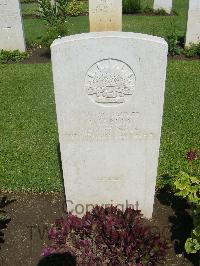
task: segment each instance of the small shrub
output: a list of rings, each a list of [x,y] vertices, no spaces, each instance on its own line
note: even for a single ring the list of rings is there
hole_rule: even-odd
[[[56,5],[51,5],[51,4],[50,0],[38,0],[39,10],[41,16],[47,23],[52,25],[58,21],[56,20],[61,20],[66,21],[67,17],[67,11],[68,1],[64,0],[57,0],[55,4]]]
[[[199,253],[200,251],[200,176],[195,176],[193,167],[194,161],[197,161],[198,159],[199,154],[197,150],[191,149],[186,154],[186,158],[188,162],[189,168],[188,167],[189,174],[183,171],[179,173],[172,178],[171,179],[167,176],[166,175],[166,179],[163,184],[165,184],[167,188],[171,186],[171,190],[174,191],[175,195],[183,198],[187,200],[191,207],[192,212],[193,222],[194,228],[191,233],[191,237],[187,239],[185,245],[185,249],[188,254],[191,253]]]
[[[59,15],[57,9],[55,5],[52,6],[50,2],[50,0],[38,0],[39,10],[40,16],[49,24],[53,25],[59,17]]]
[[[185,48],[184,53],[186,56],[190,58],[191,57],[193,57],[200,56],[200,43],[196,44],[191,44],[190,46]]]
[[[46,21],[46,27],[47,29],[41,41],[42,46],[47,47],[49,48],[53,41],[58,38],[68,35],[68,31],[67,10],[67,1],[65,0],[57,0],[55,5],[51,5],[49,0],[39,0],[40,11],[43,19]]]
[[[42,38],[41,43],[43,47],[45,47],[49,48],[54,40],[65,36],[68,35],[68,23],[67,21],[63,22],[62,20],[57,20],[59,21],[54,22],[54,24],[49,24],[47,25],[47,29],[43,37]]]
[[[154,10],[153,13],[156,15],[164,16],[169,15],[164,9],[156,9],[158,10]]]
[[[144,7],[143,6],[142,11],[145,13],[153,13],[154,11],[152,7],[149,7],[148,5]]]
[[[126,14],[131,14],[136,13],[142,10],[141,0],[124,0],[122,1],[123,7],[123,13]]]
[[[177,32],[173,30],[166,38],[166,40],[168,44],[168,48],[169,54],[173,56],[176,55],[180,55],[182,51],[182,48],[181,48],[178,36],[176,33]]]
[[[47,256],[51,254],[69,252],[76,257],[78,265],[154,265],[162,261],[168,247],[166,241],[160,239],[159,236],[152,232],[148,227],[143,224],[140,212],[129,208],[123,212],[115,207],[112,206],[105,208],[97,206],[80,218],[69,213],[68,212],[67,217],[56,221],[53,227],[49,231],[49,238],[52,242],[52,244],[43,250],[43,256]]]
[[[191,236],[192,237],[188,238],[185,244],[185,249],[187,253],[195,253],[200,252],[200,179],[199,177],[191,176],[184,172],[180,172],[176,177],[174,184],[174,185],[176,189],[176,195],[177,195],[186,199],[190,204],[192,209],[193,219],[194,230],[192,231]]]
[[[0,229],[3,229],[6,224],[10,221],[10,217],[9,217],[4,209],[6,205],[7,205],[11,202],[13,201],[8,200],[7,197],[3,196],[4,197],[0,196]],[[1,230],[0,233],[0,244],[1,242],[1,238],[2,234],[1,236]]]
[[[10,51],[6,50],[0,50],[0,63],[4,63],[3,64],[11,62],[19,62],[27,58],[28,57],[28,53],[24,52],[20,52],[19,50]]]
[[[75,17],[80,15],[83,11],[83,4],[81,2],[76,0],[71,0],[73,1],[70,1],[67,7],[67,13],[70,17],[71,16]]]

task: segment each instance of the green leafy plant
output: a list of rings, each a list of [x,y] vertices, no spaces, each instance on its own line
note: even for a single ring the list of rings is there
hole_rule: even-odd
[[[148,14],[149,13],[153,13],[154,12],[153,8],[148,5],[147,5],[143,7],[142,10],[143,12]]]
[[[184,172],[180,172],[179,174],[175,176],[174,186],[176,190],[176,195],[186,199],[190,204],[191,206],[192,211],[193,219],[194,230],[193,230],[190,238],[188,238],[185,244],[185,249],[187,253],[196,253],[200,251],[200,177],[193,176],[192,173],[192,162],[198,159],[198,152],[194,150],[191,150],[187,152],[186,157],[188,161],[190,166],[191,174],[188,174]]]
[[[166,40],[168,44],[168,50],[169,54],[173,56],[176,55],[180,55],[182,53],[182,49],[179,36],[178,37],[177,31],[177,27],[175,23],[175,20],[172,18],[170,21],[170,27],[168,31],[166,33]]]
[[[187,47],[185,48],[184,53],[187,57],[193,57],[200,56],[200,42],[197,44],[191,44]]]
[[[0,50],[0,63],[5,64],[5,63],[16,62],[20,62],[27,58],[28,57],[28,53],[26,52],[21,52],[18,50],[11,51],[7,50]]]
[[[43,37],[42,38],[41,43],[44,47],[48,47],[49,48],[52,42],[56,39],[68,35],[68,28],[69,24],[67,20],[67,1],[65,0],[57,0],[55,5],[51,5],[50,1],[48,0],[39,0],[39,5],[42,18],[45,20],[46,24],[46,31]]]
[[[56,5],[51,5],[50,0],[38,0],[39,10],[39,12],[41,16],[49,25],[53,25],[59,17],[59,14],[57,10]]]
[[[42,46],[45,47],[49,48],[54,40],[62,37],[68,35],[69,31],[68,30],[68,22],[66,21],[59,20],[55,22],[54,21],[54,25],[50,24],[47,25],[47,29],[41,41]]]
[[[0,228],[2,223],[3,224],[5,222],[10,220],[7,214],[6,215],[6,211],[2,209],[8,204],[9,204],[9,202],[6,197],[0,197]]]
[[[70,16],[79,16],[83,11],[83,6],[82,2],[75,0],[73,0],[69,2],[67,6],[67,14]]]
[[[51,0],[38,0],[39,10],[41,16],[47,23],[52,25],[58,21],[56,20],[61,20],[66,21],[67,17],[67,13],[68,1],[66,0],[57,0],[53,6],[50,1]]]
[[[142,10],[142,7],[141,0],[124,0],[122,1],[123,9],[123,13],[127,14],[131,14],[136,13]]]
[[[153,13],[156,15],[164,16],[169,15],[164,9],[156,9],[158,10],[154,10]]]
[[[166,38],[166,40],[168,44],[168,48],[169,54],[173,56],[176,55],[180,55],[182,51],[182,49],[179,42],[178,36],[175,31],[172,31]]]

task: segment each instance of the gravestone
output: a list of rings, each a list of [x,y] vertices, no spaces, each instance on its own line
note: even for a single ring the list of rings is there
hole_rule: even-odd
[[[192,43],[196,44],[200,42],[200,0],[191,0],[189,1],[188,18],[187,25],[186,42],[186,46],[189,46],[191,42]]]
[[[141,210],[145,217],[151,217],[153,209],[161,130],[165,83],[167,59],[167,43],[161,38],[142,34],[119,32],[100,32],[76,35],[62,38],[54,41],[51,47],[53,74],[57,116],[65,190],[69,210],[81,215],[87,210],[89,206],[97,204],[102,205],[111,204],[120,206],[124,208],[129,204]]]
[[[164,10],[168,13],[170,14],[172,9],[172,0],[154,0],[154,10]]]
[[[122,29],[122,0],[89,0],[89,14],[90,28],[90,32],[111,31],[121,31]]]
[[[9,50],[16,50],[25,51],[25,44],[23,32],[22,20],[19,1],[17,0],[0,0],[0,49]]]

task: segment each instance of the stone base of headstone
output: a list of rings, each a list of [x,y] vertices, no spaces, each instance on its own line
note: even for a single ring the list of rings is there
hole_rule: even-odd
[[[153,9],[156,10],[165,10],[165,13],[166,11],[169,15],[171,13],[172,7],[172,0],[154,0],[154,4]]]
[[[110,204],[117,205],[124,210],[128,205],[141,210],[145,217],[151,218],[153,209],[159,151],[164,97],[167,59],[167,43],[161,38],[135,33],[103,32],[75,35],[55,40],[51,47],[53,74],[60,145],[66,198],[68,206],[68,210],[80,215],[84,214],[91,206],[96,204],[105,206]]]
[[[0,49],[9,50],[19,50],[23,52],[26,50],[24,36],[23,31],[23,27],[21,14],[19,1],[17,0],[0,0]]]

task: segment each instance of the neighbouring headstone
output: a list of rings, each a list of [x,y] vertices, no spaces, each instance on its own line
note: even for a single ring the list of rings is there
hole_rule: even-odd
[[[186,46],[189,46],[191,42],[192,43],[196,44],[200,42],[200,0],[189,0],[188,18],[187,25],[186,42]]]
[[[111,31],[121,31],[122,29],[122,0],[89,0],[89,12],[90,28],[90,32]]]
[[[172,0],[154,0],[154,10],[164,10],[168,13],[170,14],[172,9]]]
[[[54,41],[51,47],[53,74],[58,125],[65,191],[69,211],[73,211],[80,215],[93,205],[97,204],[102,205],[110,204],[117,205],[123,208],[131,204],[142,211],[147,218],[152,216],[157,171],[162,119],[165,85],[167,58],[167,44],[162,38],[133,33],[111,32],[101,32],[76,35],[63,38]]]
[[[23,30],[22,20],[19,1],[17,0],[0,0],[0,49],[9,50],[16,50],[25,51],[25,43],[24,39]]]

